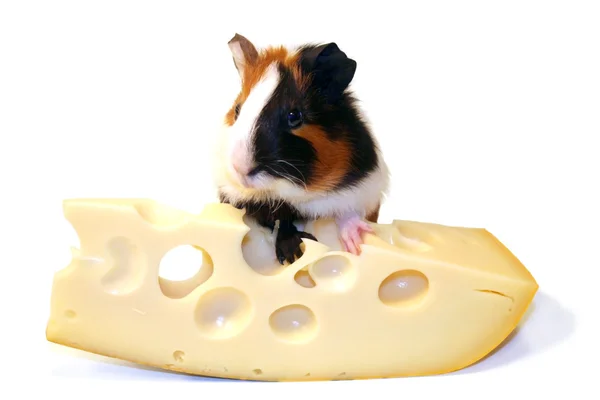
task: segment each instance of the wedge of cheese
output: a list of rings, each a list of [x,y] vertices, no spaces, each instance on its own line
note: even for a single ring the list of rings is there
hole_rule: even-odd
[[[254,224],[243,212],[222,204],[208,204],[198,216],[145,199],[72,199],[64,202],[64,214],[80,237],[80,249],[73,249],[72,263],[55,274],[46,334],[49,341],[98,354],[185,373],[228,378],[281,381],[351,379],[432,375],[454,371],[468,366],[486,356],[513,331],[539,288],[529,271],[487,230],[398,220],[390,224],[374,224],[375,234],[368,235],[359,257],[341,250],[335,223],[329,219],[312,222],[300,227],[314,234],[320,242],[304,241],[305,254],[292,265],[280,266],[276,260],[272,233]],[[196,275],[185,281],[171,281],[159,277],[160,261],[170,250],[183,245],[193,246],[204,254],[204,262]]]

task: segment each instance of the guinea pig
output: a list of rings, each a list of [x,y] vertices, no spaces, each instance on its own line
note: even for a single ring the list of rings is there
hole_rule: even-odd
[[[304,44],[293,48],[269,47],[259,50],[245,37],[236,33],[228,43],[241,84],[239,94],[225,115],[222,132],[219,139],[215,180],[220,202],[242,209],[260,225],[274,231],[278,222],[275,244],[276,257],[281,264],[292,263],[303,254],[301,246],[304,239],[318,241],[312,234],[298,230],[294,222],[328,218],[335,219],[343,246],[349,253],[360,254],[364,234],[374,232],[369,222],[376,223],[383,200],[388,191],[389,173],[380,148],[358,106],[356,98],[349,88],[357,67],[357,62],[346,55],[334,42],[323,44]]]

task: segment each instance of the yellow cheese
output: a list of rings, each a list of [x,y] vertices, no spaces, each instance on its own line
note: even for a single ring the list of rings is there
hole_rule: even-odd
[[[52,290],[50,315],[46,331],[48,341],[98,354],[185,373],[229,378],[284,381],[376,378],[440,374],[464,368],[486,356],[513,331],[539,288],[531,273],[487,230],[408,221],[374,225],[376,234],[368,235],[360,257],[342,251],[334,221],[324,220],[309,223],[302,228],[316,235],[320,242],[304,241],[305,254],[293,264],[281,267],[275,259],[272,233],[255,225],[243,212],[222,204],[208,204],[198,216],[144,199],[72,199],[64,202],[64,214],[79,235],[81,247],[73,250],[72,263],[55,274]],[[204,254],[204,263],[196,275],[186,281],[170,281],[159,277],[159,263],[172,248],[191,244]]]

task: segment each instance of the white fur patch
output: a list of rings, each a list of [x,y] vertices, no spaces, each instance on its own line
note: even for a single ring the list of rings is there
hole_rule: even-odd
[[[272,96],[277,86],[280,82],[280,74],[275,64],[271,64],[265,71],[262,78],[252,89],[249,95],[241,108],[238,118],[230,129],[231,129],[232,146],[238,140],[242,141],[247,144],[256,128],[255,124],[259,115]]]
[[[254,161],[250,146],[254,133],[257,128],[256,123],[261,112],[270,99],[280,81],[280,75],[276,65],[272,63],[265,71],[261,79],[252,89],[247,99],[241,107],[238,118],[232,126],[224,126],[219,151],[220,157],[216,160],[223,172],[217,166],[217,182],[219,186],[230,186],[228,190],[243,189],[237,170],[246,172],[253,168]]]

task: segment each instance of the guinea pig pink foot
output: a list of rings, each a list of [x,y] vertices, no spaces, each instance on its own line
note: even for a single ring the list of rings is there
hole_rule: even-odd
[[[374,231],[372,227],[367,222],[363,220],[357,215],[353,215],[353,216],[341,218],[337,220],[340,231],[340,237],[345,249],[352,254],[359,255],[361,251],[360,246],[363,242],[362,233],[373,233]]]

